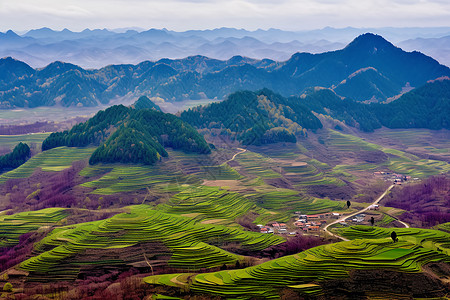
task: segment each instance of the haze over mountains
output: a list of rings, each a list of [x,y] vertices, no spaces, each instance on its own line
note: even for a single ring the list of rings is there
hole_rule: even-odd
[[[71,106],[95,106],[99,104],[108,104],[111,100],[123,97],[139,97],[143,95],[162,98],[166,101],[177,101],[189,99],[224,99],[228,94],[240,90],[254,90],[268,88],[284,96],[300,95],[310,88],[318,86],[333,89],[338,95],[360,101],[381,102],[398,95],[403,91],[423,85],[428,81],[445,76],[450,77],[450,68],[419,52],[406,52],[387,41],[382,36],[371,34],[363,34],[355,39],[343,49],[319,54],[297,53],[283,63],[268,59],[259,60],[236,56],[224,61],[201,56],[194,56],[176,60],[164,59],[155,62],[145,61],[136,65],[111,65],[97,70],[87,70],[69,63],[55,62],[41,69],[34,69],[22,62],[11,58],[0,59],[0,108],[50,106],[54,105]]]
[[[35,68],[41,68],[56,60],[75,64],[85,68],[99,68],[112,64],[135,64],[147,60],[158,60],[164,58],[177,59],[195,55],[200,55],[222,60],[227,60],[237,55],[259,59],[267,58],[279,61],[287,60],[293,53],[300,52],[318,53],[340,49],[350,42],[354,37],[367,32],[372,32],[383,36],[397,45],[406,46],[408,51],[417,50],[432,56],[443,64],[450,65],[449,54],[450,44],[448,40],[450,33],[450,28],[349,28],[337,29],[328,27],[320,30],[293,32],[274,29],[250,31],[241,29],[225,28],[210,30],[193,30],[182,32],[169,31],[165,29],[135,30],[125,30],[113,31],[104,29],[86,30],[79,32],[73,32],[67,29],[60,31],[54,31],[48,28],[35,29],[19,35],[10,30],[5,33],[0,33],[0,57],[10,56],[23,61]],[[413,40],[418,38],[422,39],[411,44],[409,40]],[[434,48],[429,49],[429,38]],[[439,39],[439,43],[435,43],[435,39]]]

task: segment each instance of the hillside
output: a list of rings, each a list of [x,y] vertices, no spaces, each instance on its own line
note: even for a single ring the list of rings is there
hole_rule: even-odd
[[[231,94],[222,102],[192,108],[180,114],[181,119],[200,129],[208,129],[213,136],[221,136],[240,141],[245,145],[257,145],[281,142],[296,142],[298,136],[307,137],[307,131],[322,128],[322,124],[315,114],[321,114],[343,122],[347,125],[365,132],[371,132],[383,126],[390,128],[423,128],[436,129],[449,128],[450,102],[450,80],[443,79],[428,83],[410,92],[406,93],[397,100],[386,104],[365,104],[346,98],[342,98],[330,89],[310,89],[300,97],[293,97],[287,98],[266,89],[257,92],[243,91]]]
[[[96,70],[86,70],[70,63],[54,62],[41,69],[33,69],[24,63],[10,58],[0,59],[0,82],[4,91],[0,97],[2,108],[47,106],[59,104],[63,106],[95,106],[129,94],[160,97],[168,101],[177,101],[187,99],[224,99],[228,94],[240,90],[255,90],[268,88],[285,96],[298,95],[310,87],[319,86],[330,88],[334,87],[345,96],[353,97],[360,101],[373,99],[383,100],[399,93],[405,85],[416,87],[442,76],[450,76],[450,69],[429,57],[417,52],[406,52],[396,47],[381,37],[373,34],[365,34],[358,37],[343,49],[319,54],[297,53],[287,60],[281,62],[265,59],[261,60],[235,56],[228,60],[222,61],[201,56],[194,56],[181,59],[162,59],[155,62],[145,61],[135,65],[112,65]],[[363,90],[359,83],[369,88]],[[345,79],[347,84],[342,84]]]
[[[90,164],[95,164],[100,162],[109,163],[119,162],[124,163],[135,163],[152,164],[168,155],[164,147],[170,147],[188,152],[203,153],[209,153],[210,149],[203,137],[198,134],[196,130],[173,115],[163,113],[154,109],[135,109],[117,105],[100,112],[86,122],[78,124],[68,131],[53,133],[42,142],[42,151],[62,146],[77,147],[85,147],[91,145],[98,146],[89,160]],[[143,106],[143,100],[141,99],[133,106]]]
[[[305,107],[302,104],[289,102],[286,98],[276,94],[269,90],[263,90],[259,92],[237,92],[229,96],[225,101],[218,103],[213,103],[205,107],[200,106],[181,113],[180,117],[185,121],[199,128],[207,128],[229,137],[240,141],[244,144],[253,144],[258,145],[279,142],[296,142],[296,135],[306,135],[305,129],[317,129],[322,127],[320,121]]]

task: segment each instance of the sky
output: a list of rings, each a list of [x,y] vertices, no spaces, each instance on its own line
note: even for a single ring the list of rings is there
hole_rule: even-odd
[[[442,27],[450,26],[450,0],[270,0],[124,0],[0,0],[0,31],[11,29],[16,31],[47,27],[57,30],[67,28],[73,31],[80,31],[86,28],[92,29],[138,27],[145,29],[154,28],[163,28],[179,31],[194,29],[210,29],[222,27],[243,28],[249,30],[273,28],[298,31],[322,28],[328,26],[339,28],[350,26],[363,28],[390,27]]]

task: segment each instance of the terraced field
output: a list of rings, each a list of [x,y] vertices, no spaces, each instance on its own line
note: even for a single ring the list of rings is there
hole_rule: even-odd
[[[400,241],[412,242],[425,248],[429,248],[434,250],[438,249],[450,256],[450,233],[445,232],[438,230],[414,228],[384,228],[359,225],[336,229],[337,233],[349,239],[379,239],[390,238],[392,231],[395,231]]]
[[[291,212],[300,211],[305,214],[313,214],[343,210],[345,206],[345,201],[334,201],[327,199],[321,199],[308,196],[293,190],[269,187],[262,187],[260,188],[255,188],[255,193],[250,193],[245,196],[252,200],[262,207],[271,210],[286,211]]]
[[[187,184],[200,183],[199,179],[192,176],[185,176],[179,171],[174,171],[170,172],[166,170],[164,171],[158,166],[123,165],[117,164],[101,164],[93,166],[89,166],[83,169],[79,174],[87,178],[98,176],[104,174],[100,178],[80,184],[83,187],[93,188],[92,194],[111,195],[116,193],[133,191],[161,184],[175,184],[180,183]]]
[[[312,164],[308,164],[310,163],[304,165],[283,167],[285,172],[283,176],[295,185],[293,186],[297,186],[322,185],[331,185],[342,186],[346,184],[343,181],[337,178],[330,176],[328,176],[324,173],[320,171]]]
[[[19,142],[27,143],[29,145],[33,143],[38,144],[38,145],[42,144],[43,140],[51,134],[49,133],[32,133],[34,134],[14,135],[0,135],[0,145],[3,147],[8,147],[12,150]]]
[[[208,219],[213,220],[215,224],[229,224],[237,218],[250,212],[251,211],[259,216],[259,220],[263,219],[276,220],[279,214],[274,212],[270,212],[264,209],[258,207],[251,201],[237,193],[225,191],[216,187],[198,186],[189,188],[175,195],[166,203],[159,205],[157,209],[164,212],[181,215],[185,214],[199,220]]]
[[[272,179],[281,177],[281,175],[270,168],[277,164],[270,158],[254,152],[246,151],[248,152],[243,153],[236,157],[236,161],[240,164],[241,168],[237,171],[242,170],[252,176],[259,177],[263,179]]]
[[[61,227],[54,230],[40,242],[36,246],[36,251],[41,253],[25,261],[20,265],[21,269],[56,279],[72,279],[76,277],[81,267],[89,265],[121,265],[131,263],[120,259],[113,259],[109,258],[102,260],[102,251],[119,248],[126,249],[143,243],[154,242],[162,243],[170,252],[165,254],[170,257],[168,264],[173,267],[185,269],[195,269],[215,267],[225,264],[233,264],[244,258],[207,243],[219,240],[223,243],[236,243],[247,249],[258,250],[284,242],[283,238],[276,236],[244,231],[238,228],[231,228],[214,224],[203,224],[191,218],[159,212],[146,205],[129,206],[129,212],[116,215],[106,220],[96,221]],[[142,257],[136,258],[142,261],[147,258],[154,259],[153,255],[160,254],[150,253],[142,253]],[[91,250],[100,251],[94,256],[88,256]]]
[[[373,151],[378,150],[382,151],[388,155],[388,161],[383,163],[362,163],[351,165],[338,165],[333,169],[336,171],[372,171],[382,167],[387,168],[394,172],[422,178],[443,173],[450,172],[450,166],[447,162],[428,159],[421,159],[416,156],[399,150],[383,147],[379,145],[367,142],[360,138],[350,135],[340,133],[329,129],[329,135],[327,142],[331,150],[345,152],[352,152],[364,150],[367,151]]]
[[[450,233],[450,222],[442,224],[441,224],[437,226],[438,229]]]
[[[38,229],[44,226],[52,225],[68,216],[68,210],[61,208],[47,208],[42,210],[18,213],[13,215],[0,215],[0,247],[9,247],[17,244],[21,235]]]
[[[228,298],[241,299],[259,298],[270,299],[280,298],[280,291],[285,288],[292,289],[307,296],[321,294],[321,287],[317,283],[323,280],[335,279],[348,277],[350,271],[356,269],[384,269],[401,272],[419,272],[424,264],[437,261],[450,261],[449,256],[434,250],[420,247],[414,243],[402,240],[396,243],[389,239],[358,239],[358,240],[343,242],[316,247],[297,254],[276,259],[256,266],[238,270],[231,270],[187,276],[187,274],[173,274],[145,277],[144,282],[151,284],[177,286],[181,288],[189,287],[190,291],[216,295]]]
[[[90,157],[95,148],[84,148],[62,147],[58,147],[38,154],[30,159],[24,164],[19,167],[0,176],[0,185],[11,178],[26,178],[32,175],[35,170],[39,168],[43,171],[51,172],[54,171],[61,171],[72,166],[72,162],[86,159]]]

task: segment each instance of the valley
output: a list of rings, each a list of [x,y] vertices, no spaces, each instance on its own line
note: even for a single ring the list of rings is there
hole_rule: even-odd
[[[418,52],[405,52],[375,34],[360,35],[344,49],[318,54],[297,53],[284,62],[237,57],[224,61],[198,56],[175,60],[147,61],[134,65],[113,65],[90,71],[68,63],[56,62],[37,70],[13,58],[0,59],[1,136],[0,215],[0,298],[5,299],[420,299],[444,299],[450,294],[450,91],[449,68]]]

